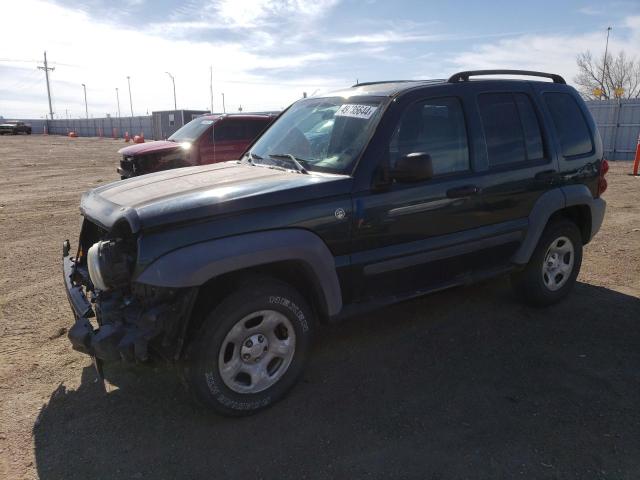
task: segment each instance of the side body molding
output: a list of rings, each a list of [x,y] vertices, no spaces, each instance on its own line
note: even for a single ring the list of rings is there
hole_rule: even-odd
[[[335,315],[342,309],[342,294],[335,267],[334,257],[322,239],[313,233],[302,229],[290,228],[239,235],[195,244],[175,250],[155,260],[134,281],[154,286],[180,288],[200,286],[212,278],[226,273],[281,261],[301,261],[314,276],[329,315]]]
[[[528,217],[529,226],[524,241],[511,259],[512,263],[524,265],[528,262],[550,217],[557,211],[569,206],[584,205],[589,207],[591,213],[590,240],[598,231],[602,223],[607,202],[599,198],[594,199],[586,185],[580,184],[559,187],[545,192],[537,201]]]

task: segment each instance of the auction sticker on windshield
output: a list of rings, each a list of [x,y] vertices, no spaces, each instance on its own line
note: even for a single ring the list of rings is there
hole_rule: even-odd
[[[378,107],[369,105],[351,104],[344,104],[339,108],[335,114],[336,117],[339,116],[368,119],[374,114]]]

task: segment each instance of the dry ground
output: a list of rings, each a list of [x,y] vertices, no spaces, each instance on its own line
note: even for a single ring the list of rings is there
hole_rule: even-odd
[[[614,164],[609,175],[608,212],[601,233],[586,249],[580,281],[568,301],[549,309],[533,310],[514,302],[505,279],[440,293],[323,329],[304,379],[284,401],[256,416],[238,420],[221,418],[193,405],[170,370],[145,367],[107,369],[111,393],[101,394],[88,358],[71,350],[63,330],[72,323],[60,272],[61,240],[77,238],[79,229],[78,201],[81,192],[115,178],[116,151],[123,143],[105,139],[23,136],[0,139],[0,478],[82,479],[159,478],[581,478],[633,479],[640,477],[640,180],[629,176],[630,164]]]

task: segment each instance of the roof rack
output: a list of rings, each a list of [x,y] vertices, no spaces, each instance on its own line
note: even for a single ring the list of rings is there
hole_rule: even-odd
[[[382,81],[379,81],[363,82],[352,85],[352,88],[363,86],[391,83],[404,83],[415,82],[418,80],[386,80]]]
[[[448,83],[452,83],[465,81],[469,81],[469,77],[473,76],[496,75],[517,75],[528,76],[543,77],[552,79],[553,83],[566,84],[566,82],[562,76],[555,74],[534,71],[518,70],[503,70],[500,69],[496,70],[487,70],[465,71],[454,74],[448,79]]]

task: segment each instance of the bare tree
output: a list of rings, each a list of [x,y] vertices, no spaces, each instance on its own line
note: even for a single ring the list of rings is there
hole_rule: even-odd
[[[640,62],[633,57],[629,58],[624,51],[620,51],[617,55],[607,54],[606,62],[603,54],[597,61],[589,50],[577,56],[578,73],[574,78],[574,82],[578,85],[578,89],[585,98],[592,99],[600,98],[605,99],[615,98],[615,91],[619,88],[623,89],[622,98],[640,98]],[[597,87],[602,91],[601,97],[596,96],[594,91]]]

